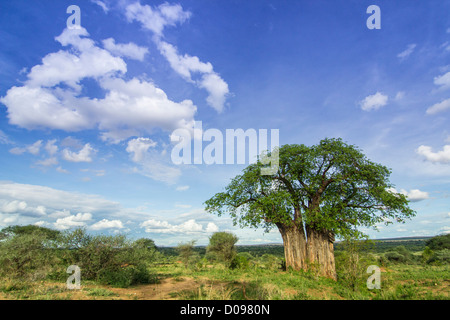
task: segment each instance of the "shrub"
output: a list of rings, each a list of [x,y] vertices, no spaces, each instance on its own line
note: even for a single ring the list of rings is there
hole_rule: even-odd
[[[66,232],[61,238],[61,243],[64,247],[61,259],[65,262],[66,267],[70,265],[78,265],[81,270],[81,275],[82,279],[91,280],[97,280],[101,282],[121,287],[125,287],[137,283],[149,283],[152,278],[148,271],[147,267],[159,255],[155,248],[149,247],[144,241],[129,242],[124,235],[108,236],[101,235],[97,236],[88,235],[84,229],[77,229],[71,232]]]
[[[450,250],[448,249],[442,249],[444,250],[439,250],[434,252],[432,256],[426,261],[426,263],[436,265],[443,265],[450,264]]]
[[[249,266],[249,262],[245,255],[237,254],[233,259],[230,264],[230,268],[233,269],[247,269]]]
[[[450,234],[445,234],[447,235],[442,235],[436,236],[426,241],[426,246],[433,250],[450,249]]]
[[[404,246],[398,246],[392,249],[392,250],[385,253],[385,257],[388,261],[396,263],[411,263],[415,261],[415,256],[410,253]]]
[[[211,255],[218,261],[222,262],[229,267],[236,255],[236,250],[235,245],[238,239],[234,234],[227,232],[215,232],[210,238],[209,244],[207,247],[207,254]]]
[[[200,257],[198,253],[194,252],[194,246],[196,241],[192,239],[192,241],[185,243],[180,243],[177,247],[178,254],[185,267],[191,266],[193,265],[200,260]]]
[[[48,269],[54,264],[55,260],[52,250],[49,238],[46,234],[35,229],[32,233],[22,233],[11,235],[0,243],[0,263],[1,267],[0,272],[2,276],[15,277],[35,277],[37,275],[40,277],[45,277],[46,271]]]

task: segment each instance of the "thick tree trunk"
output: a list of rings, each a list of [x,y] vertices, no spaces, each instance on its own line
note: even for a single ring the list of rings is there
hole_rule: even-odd
[[[310,268],[318,267],[319,274],[336,280],[335,262],[334,253],[334,234],[330,232],[325,230],[319,231],[306,226],[307,238],[307,257],[308,263]]]
[[[283,240],[284,249],[286,265],[286,269],[290,267],[296,270],[306,269],[306,240],[304,231],[302,227],[297,227],[296,225],[288,226],[277,224]]]

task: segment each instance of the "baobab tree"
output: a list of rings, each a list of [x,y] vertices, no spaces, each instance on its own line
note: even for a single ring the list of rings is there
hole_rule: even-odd
[[[361,227],[377,228],[377,224],[384,223],[402,222],[414,216],[415,212],[409,208],[409,203],[404,194],[392,192],[394,187],[389,180],[391,171],[384,166],[370,161],[357,147],[345,143],[340,139],[324,139],[317,145],[312,146],[298,145],[285,145],[271,152],[278,152],[279,158],[278,170],[272,175],[260,175],[265,161],[259,161],[246,167],[241,174],[232,179],[225,191],[216,194],[205,202],[207,211],[218,215],[229,214],[235,224],[245,227],[263,228],[268,231],[276,226],[281,234],[284,247],[286,266],[298,270],[306,270],[312,266],[318,267],[321,275],[336,279],[334,252],[334,242],[336,237],[347,238],[360,238],[366,235],[360,231]]]

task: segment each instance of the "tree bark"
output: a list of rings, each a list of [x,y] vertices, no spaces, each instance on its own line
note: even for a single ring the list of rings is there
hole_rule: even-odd
[[[336,280],[335,262],[334,253],[334,235],[332,232],[325,230],[317,230],[306,226],[307,238],[307,257],[309,268],[317,267],[320,275],[328,277]]]
[[[285,258],[286,264],[286,268],[292,267],[295,270],[299,270],[306,269],[306,239],[303,227],[299,227],[295,224],[288,226],[280,224],[276,224],[281,234],[283,241]]]

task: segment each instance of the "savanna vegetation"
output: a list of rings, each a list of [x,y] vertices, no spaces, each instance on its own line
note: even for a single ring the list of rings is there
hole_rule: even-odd
[[[296,270],[286,265],[283,245],[238,246],[236,235],[226,232],[218,232],[212,235],[208,246],[196,246],[194,240],[174,247],[157,247],[151,239],[128,240],[124,235],[109,236],[88,234],[83,228],[64,232],[35,226],[11,226],[0,231],[0,298],[5,299],[176,299],[264,300],[279,299],[287,300],[310,299],[449,299],[450,269],[449,234],[430,238],[378,241],[363,240],[335,242],[336,280],[320,275],[320,269]],[[81,289],[69,290],[66,283],[70,274],[66,272],[69,265],[78,265],[81,271]],[[380,268],[381,289],[371,289],[367,288],[367,267],[374,264]]]

